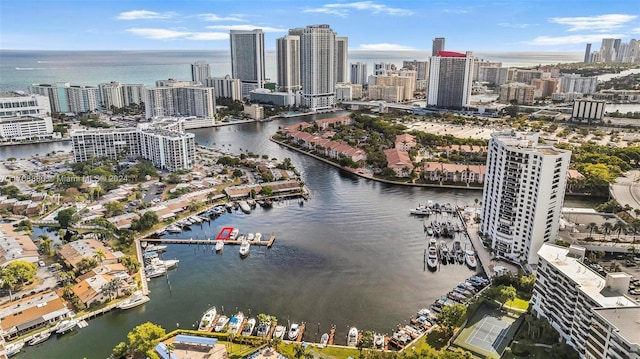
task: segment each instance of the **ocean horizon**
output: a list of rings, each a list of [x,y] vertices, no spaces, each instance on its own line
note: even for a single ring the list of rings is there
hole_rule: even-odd
[[[171,78],[189,80],[191,76],[190,64],[202,60],[210,64],[212,77],[221,77],[231,73],[230,54],[229,50],[94,50],[90,51],[56,50],[11,50],[1,49],[0,54],[0,90],[6,91],[17,90],[26,91],[29,85],[35,83],[67,82],[73,85],[87,85],[94,86],[100,83],[114,81],[125,83],[138,83],[153,87],[156,80]],[[480,51],[472,53],[482,60],[502,62],[503,67],[529,67],[581,61],[583,54],[574,52],[487,52]],[[374,62],[390,62],[401,68],[403,60],[428,60],[431,51],[383,51],[349,50],[349,63],[362,62],[367,64],[371,73]],[[265,50],[266,76],[274,82],[276,78],[276,58],[274,49]]]

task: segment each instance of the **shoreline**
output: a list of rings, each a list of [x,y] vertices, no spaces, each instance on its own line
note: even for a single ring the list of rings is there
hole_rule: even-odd
[[[30,145],[44,143],[68,142],[70,142],[71,138],[66,137],[68,138],[53,139],[43,140],[35,140],[24,142],[2,142],[0,143],[0,147],[18,146],[23,145]]]

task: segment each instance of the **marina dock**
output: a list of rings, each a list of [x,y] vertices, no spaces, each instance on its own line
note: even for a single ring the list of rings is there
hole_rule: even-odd
[[[186,244],[209,245],[216,245],[216,239],[199,239],[189,238],[190,239],[183,238],[176,239],[166,238],[145,238],[141,241],[160,244],[162,243],[169,244]],[[250,245],[267,246],[268,249],[272,246],[276,238],[275,234],[271,234],[271,235],[267,241],[249,241]],[[229,240],[224,240],[225,245],[228,244],[235,245],[239,245],[243,242],[239,240]]]

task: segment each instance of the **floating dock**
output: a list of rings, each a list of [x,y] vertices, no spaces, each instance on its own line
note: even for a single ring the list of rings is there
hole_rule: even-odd
[[[201,239],[185,238],[173,239],[169,238],[165,239],[161,238],[145,238],[140,241],[144,241],[152,243],[182,244],[214,245],[215,245],[216,241],[215,239]],[[266,246],[269,248],[274,244],[276,237],[273,233],[267,241],[248,241],[251,245]],[[239,240],[225,240],[224,243],[226,244],[239,245],[243,242]]]

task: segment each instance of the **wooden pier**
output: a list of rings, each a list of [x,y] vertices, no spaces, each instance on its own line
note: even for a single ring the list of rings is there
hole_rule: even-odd
[[[218,242],[214,239],[195,239],[191,238],[187,239],[179,238],[180,239],[162,238],[145,238],[140,241],[144,241],[152,243],[180,244],[182,244],[212,245],[213,246]],[[275,241],[276,237],[275,234],[271,234],[271,235],[267,241],[248,241],[248,243],[252,245],[267,246],[267,249],[271,247]],[[239,240],[224,240],[225,245],[229,244],[234,245],[239,245],[243,242]]]
[[[302,340],[306,327],[306,326],[305,322],[302,322],[299,328],[299,334],[297,338],[296,337],[296,342],[302,342]]]

